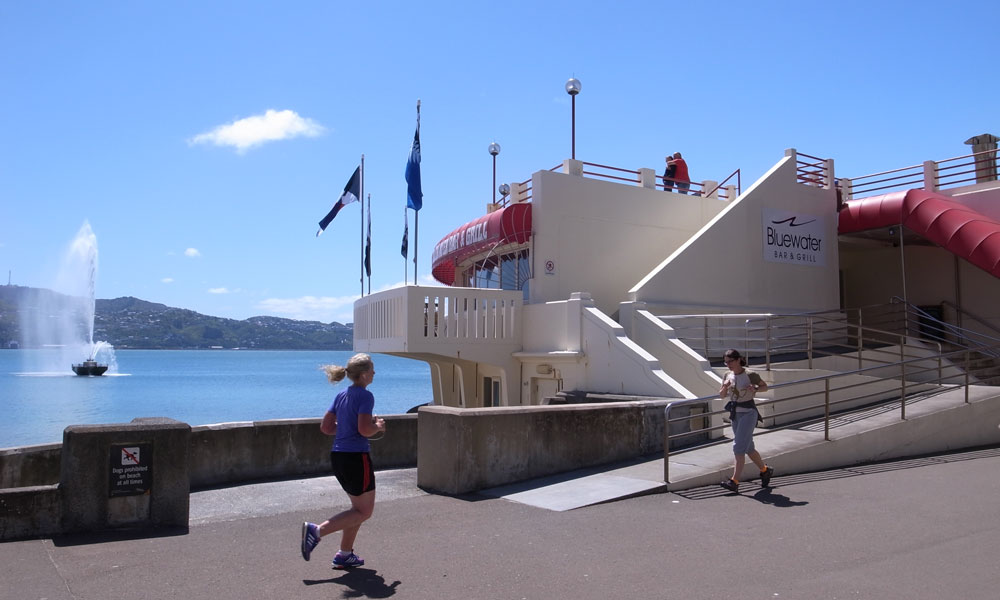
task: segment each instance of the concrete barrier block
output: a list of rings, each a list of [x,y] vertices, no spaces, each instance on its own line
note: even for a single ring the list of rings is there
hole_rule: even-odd
[[[120,527],[148,528],[169,527],[187,527],[189,514],[189,477],[188,458],[190,426],[169,418],[137,418],[127,424],[81,425],[67,427],[64,431],[60,483],[62,532],[98,531]]]
[[[420,408],[418,426],[418,484],[421,488],[443,493],[458,494],[586,467],[609,463],[640,456],[652,444],[643,442],[644,419],[648,415],[640,402],[473,409],[460,409],[434,406]]]

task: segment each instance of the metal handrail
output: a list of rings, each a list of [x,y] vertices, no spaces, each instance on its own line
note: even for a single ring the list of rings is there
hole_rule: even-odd
[[[886,171],[865,175],[860,176],[851,178],[852,182],[863,179],[894,173],[901,172],[906,170],[915,169],[922,169],[922,165],[913,165],[911,166],[903,167]]]
[[[933,327],[939,335],[940,340],[962,347],[968,347],[968,341],[983,343],[1000,342],[1000,337],[995,337],[967,328],[942,321],[919,307],[897,296],[893,296],[890,300],[891,304],[904,306],[905,314],[913,313],[924,320],[918,319],[920,328]],[[953,307],[960,316],[965,314],[995,332],[1000,333],[996,327],[984,319],[967,311],[963,308],[949,301],[944,300],[941,304]],[[948,341],[946,334],[954,335],[955,341]],[[1000,359],[1000,353],[988,355]],[[910,321],[904,320],[908,327]]]
[[[847,337],[851,337],[850,329],[854,327],[857,331],[854,337],[858,338],[858,346],[863,348],[865,336],[871,341],[881,341],[873,338],[874,335],[884,335],[895,338],[899,333],[872,327],[866,327],[816,314],[798,314],[796,315],[778,315],[779,318],[806,318],[806,325],[807,345],[805,349],[809,363],[809,368],[812,368],[812,358],[814,353],[828,356],[834,354],[816,349],[814,344],[816,327],[816,319],[822,322],[835,324],[840,328],[845,328]],[[765,345],[766,359],[765,364],[768,371],[772,370],[769,349],[771,344]],[[773,317],[767,317],[766,330],[770,330],[772,326],[770,322]],[[900,348],[908,345],[904,338],[900,343]],[[800,330],[803,325],[787,325]],[[942,345],[938,342],[931,342],[936,343],[939,351]],[[858,361],[864,360],[859,352]],[[753,319],[747,319],[748,326]],[[771,335],[766,341],[770,341]],[[834,346],[839,344],[830,344]]]
[[[738,168],[725,179],[714,188],[704,195],[708,197],[721,188],[734,176],[738,177],[737,178],[737,196],[742,195],[741,184],[741,180],[740,169]]]
[[[942,304],[954,308],[959,314],[967,316],[991,329],[1000,335],[1000,328],[987,321],[981,317],[954,303],[943,299]],[[1000,338],[990,338],[992,339],[996,339],[1000,340]],[[991,336],[983,336],[987,338]]]
[[[808,155],[800,152],[796,152],[796,180],[806,185],[813,185],[823,187],[826,185],[826,179],[828,175],[827,159]],[[798,160],[802,157],[814,160],[819,162],[812,163],[800,160]]]
[[[583,165],[625,173],[633,177],[626,177],[593,171],[586,170],[582,171],[582,175],[597,178],[608,179],[628,183],[637,184],[641,182],[640,171],[589,162],[579,161]],[[660,175],[656,175],[654,180],[658,180],[657,187],[664,189],[664,181],[673,181],[675,185],[679,183],[688,183],[691,195],[705,197],[709,196],[722,186],[721,184],[708,193],[704,193],[704,183],[695,181],[682,182],[672,178],[665,178]],[[531,190],[531,178],[518,183],[523,187],[524,196],[519,196],[519,201],[526,201],[532,197]],[[737,176],[737,190],[738,194],[742,193],[740,176],[740,169],[737,169],[724,180],[723,184],[731,179],[734,175]],[[547,170],[551,172],[557,171],[563,167],[562,163]],[[498,204],[504,206],[510,201],[505,196]]]
[[[964,403],[969,404],[969,387],[970,383],[969,352],[1000,348],[1000,343],[992,346],[982,346],[972,349],[964,349],[935,355],[902,360],[887,366],[900,366],[900,418],[905,421],[907,364],[937,360],[938,378],[919,382],[921,384],[937,383],[939,387],[944,386],[944,379],[954,379],[955,375],[944,377],[941,370],[941,358],[961,355],[965,358],[964,381],[961,385],[965,388]],[[664,409],[664,482],[669,485],[670,440],[724,429],[728,425],[711,426],[674,435],[669,432],[671,423],[689,421],[726,413],[725,409],[670,419],[670,412],[674,407],[705,403],[717,400],[719,395],[712,395],[698,398],[680,400],[668,402]],[[836,379],[863,374],[876,369],[885,370],[887,365],[878,365],[845,372],[820,376],[768,386],[769,391],[823,381],[824,439],[829,442],[831,406],[866,398],[872,395],[855,396],[832,402],[830,401],[831,381]],[[811,392],[804,394],[764,402],[760,404],[775,404],[815,396],[818,392]],[[810,406],[772,415],[776,417],[818,409],[820,404]],[[802,425],[801,423],[793,423],[788,425],[771,428],[758,435],[762,435]],[[837,391],[869,385],[874,381],[858,384],[853,384],[832,390]],[[882,382],[896,378],[882,377],[876,381]],[[895,398],[884,402],[896,402]],[[926,368],[922,372],[931,370]]]
[[[938,187],[977,181],[977,177],[956,180],[955,177],[965,174],[977,173],[984,169],[992,169],[996,172],[997,150],[986,150],[961,156],[935,161],[928,161],[934,165],[933,184]],[[851,183],[849,192],[852,197],[859,193],[869,193],[882,190],[906,187],[916,185],[916,189],[924,189],[924,164],[919,164],[886,171],[849,178]],[[885,175],[904,172],[905,171],[915,171],[908,174],[881,180],[858,182]],[[897,179],[907,178],[916,178],[912,180],[903,181],[880,187],[870,187],[876,184]],[[942,173],[942,172],[972,166],[971,170],[959,172]],[[946,163],[972,158],[961,164],[942,166]]]
[[[770,313],[711,313],[656,315],[663,321],[683,319],[703,319],[702,324],[684,328],[674,326],[674,330],[680,339],[700,338],[703,343],[702,351],[707,358],[709,354],[709,339],[717,342],[733,340],[733,346],[742,344],[746,358],[752,359],[760,342],[766,370],[771,370],[771,358],[776,353],[805,352],[811,369],[814,355],[829,356],[836,354],[822,349],[840,346],[858,352],[859,363],[864,360],[863,352],[874,353],[874,349],[866,348],[865,342],[879,344],[897,343],[898,332],[848,322],[847,317],[833,318],[825,315],[841,311],[819,311],[812,313],[778,314]],[[726,320],[743,319],[742,325],[709,324],[710,319]],[[856,340],[855,346],[835,343],[830,337],[843,337]],[[783,319],[795,319],[799,322],[785,325],[774,323]],[[687,329],[700,332],[697,336],[683,335]],[[903,338],[898,341],[901,347],[912,346]],[[754,321],[763,321],[763,326],[753,327]],[[725,335],[727,330],[743,335]],[[926,340],[931,343],[935,343],[940,351],[940,343],[932,340]],[[710,329],[720,334],[709,336]],[[823,346],[817,346],[817,340],[823,342]],[[793,333],[783,333],[789,330]]]

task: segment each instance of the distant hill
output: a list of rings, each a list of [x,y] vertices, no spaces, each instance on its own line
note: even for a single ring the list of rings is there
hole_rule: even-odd
[[[131,297],[122,297],[108,300],[98,299],[95,303],[94,339],[107,342],[118,348],[165,349],[227,348],[317,350],[351,350],[353,342],[353,329],[351,325],[260,316],[239,320],[208,316],[189,310],[176,308]],[[25,348],[20,326],[22,313],[28,315],[46,302],[65,297],[49,290],[17,286],[0,286],[0,347],[7,347],[11,341]]]

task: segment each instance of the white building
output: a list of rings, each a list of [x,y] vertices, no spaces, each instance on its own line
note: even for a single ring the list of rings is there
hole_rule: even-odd
[[[931,317],[1000,339],[1000,183],[995,181],[995,151],[914,166],[884,174],[837,180],[832,161],[790,151],[745,191],[736,188],[734,179],[693,183],[690,195],[664,191],[663,180],[651,169],[615,170],[612,178],[593,174],[599,166],[566,159],[560,172],[538,171],[527,181],[513,184],[510,202],[489,206],[487,214],[444,237],[434,250],[432,274],[450,287],[406,286],[362,298],[355,304],[355,350],[407,356],[430,363],[435,404],[458,407],[519,406],[604,394],[641,397],[692,398],[717,393],[719,379],[711,365],[727,347],[737,347],[759,362],[780,349],[762,328],[780,315],[822,314],[852,321],[864,317],[863,307],[923,307],[927,315],[908,325],[910,336]],[[991,160],[993,178],[981,165]]]

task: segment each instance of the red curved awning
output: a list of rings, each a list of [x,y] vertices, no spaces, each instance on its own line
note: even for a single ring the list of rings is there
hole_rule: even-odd
[[[910,190],[905,192],[896,192],[847,202],[845,208],[839,214],[838,233],[845,234],[887,227],[893,225],[902,225],[1000,279],[1000,222],[984,215],[943,195],[923,190]]]
[[[531,236],[531,203],[520,203],[510,205],[461,226],[446,236],[435,246],[432,256],[432,273],[435,279],[446,285],[454,285],[456,265],[476,255],[495,247],[511,243],[525,243]]]

